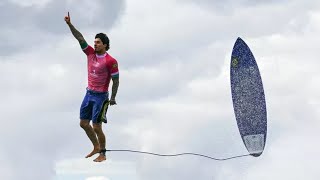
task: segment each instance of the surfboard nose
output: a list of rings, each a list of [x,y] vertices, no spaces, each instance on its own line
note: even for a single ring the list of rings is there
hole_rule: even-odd
[[[241,37],[238,37],[236,41],[237,43],[237,41],[241,41],[244,42]]]

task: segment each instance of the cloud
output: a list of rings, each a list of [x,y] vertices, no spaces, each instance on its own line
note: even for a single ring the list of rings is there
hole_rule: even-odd
[[[126,110],[115,110],[121,114],[127,113],[133,116],[128,124],[122,121],[125,115],[119,115],[113,119],[121,119],[121,124],[128,126],[122,134],[129,134],[130,141],[120,145],[115,142],[111,145],[124,146],[135,148],[138,144],[139,149],[165,153],[170,152],[182,152],[187,150],[220,156],[226,156],[245,153],[242,143],[237,131],[231,109],[228,71],[229,61],[232,46],[237,36],[242,36],[250,46],[257,59],[265,86],[268,110],[269,130],[266,151],[261,158],[245,158],[229,162],[225,162],[218,167],[215,162],[207,163],[189,158],[165,159],[154,157],[143,157],[138,166],[143,179],[157,178],[162,179],[179,179],[189,177],[196,177],[200,179],[207,179],[213,176],[219,179],[245,177],[246,167],[254,167],[258,162],[265,163],[270,157],[277,156],[271,149],[278,145],[273,142],[295,132],[294,127],[305,125],[295,123],[302,121],[311,123],[319,116],[315,106],[308,104],[309,100],[315,102],[320,101],[316,93],[310,93],[319,88],[315,80],[320,78],[316,70],[317,49],[315,49],[318,39],[316,35],[318,28],[316,24],[318,5],[314,0],[302,5],[297,1],[290,3],[283,2],[261,3],[252,6],[242,5],[236,6],[236,12],[223,15],[219,12],[204,10],[188,4],[184,5],[167,2],[172,5],[166,9],[160,4],[153,2],[157,8],[153,12],[157,10],[167,12],[158,16],[149,16],[141,18],[144,26],[132,26],[131,30],[143,34],[135,37],[125,34],[135,40],[128,43],[122,42],[117,33],[130,27],[130,22],[139,17],[134,5],[129,4],[128,11],[131,16],[124,17],[123,24],[119,24],[120,31],[112,32],[118,44],[123,44],[124,49],[115,52],[119,54],[125,54],[123,60],[126,65],[126,71],[123,75],[125,88],[134,87],[126,94],[124,99],[132,99],[133,105],[129,106],[124,105]],[[269,171],[271,177],[277,177],[277,171]],[[262,168],[252,177],[257,177],[263,173]],[[148,103],[140,102],[147,97],[152,97]],[[280,153],[288,153],[288,150],[282,149]],[[290,141],[290,146],[294,146],[294,141]],[[168,19],[177,21],[171,24]],[[308,167],[307,163],[299,167]],[[282,172],[282,177],[288,172]],[[158,22],[153,26],[152,21]],[[139,31],[140,27],[146,31]],[[283,161],[283,165],[289,162]]]
[[[24,53],[31,51],[37,51],[41,45],[51,43],[57,43],[57,37],[69,32],[69,28],[65,25],[64,18],[68,11],[70,12],[71,20],[74,25],[82,30],[95,28],[100,31],[104,32],[112,27],[121,16],[125,7],[124,1],[102,0],[98,0],[88,3],[88,1],[82,0],[77,1],[71,0],[56,0],[52,1],[47,1],[37,4],[31,1],[23,5],[16,1],[5,1],[0,4],[0,9],[2,17],[6,17],[0,20],[2,27],[0,37],[1,42],[7,42],[0,45],[0,56],[11,55],[20,51]]]
[[[218,13],[222,15],[229,15],[235,13],[237,13],[239,9],[246,9],[251,10],[257,8],[258,10],[261,6],[262,8],[269,7],[277,8],[276,7],[294,6],[296,8],[300,8],[307,9],[313,6],[314,5],[319,5],[318,2],[314,1],[309,1],[306,3],[304,3],[298,0],[273,0],[269,1],[257,0],[228,0],[224,1],[218,0],[200,0],[196,2],[191,0],[186,0],[188,1],[178,1],[182,3],[192,4],[195,6],[202,8],[209,11],[213,11]]]
[[[21,4],[17,2],[3,1],[0,6],[2,18],[0,22],[3,26],[0,37],[1,41],[0,59],[1,78],[1,100],[0,106],[3,110],[2,121],[7,127],[1,127],[0,148],[4,155],[0,157],[0,179],[14,180],[19,179],[49,179],[55,176],[54,165],[59,158],[66,146],[77,144],[82,144],[78,140],[78,132],[86,138],[84,133],[79,127],[78,113],[86,83],[85,73],[76,69],[81,66],[85,72],[85,59],[81,60],[74,56],[69,56],[71,43],[80,57],[84,57],[79,46],[74,40],[69,31],[67,40],[61,33],[68,30],[63,20],[66,8],[76,2],[66,1],[49,1],[40,5],[34,4]],[[108,1],[109,5],[112,10],[104,22],[94,27],[111,28],[116,20],[120,17],[123,6],[123,1]],[[104,15],[103,10],[99,7],[88,24],[82,23],[90,30],[90,23],[98,22],[96,16]],[[84,2],[78,2],[78,6],[70,9],[75,11],[74,20],[81,7]],[[75,148],[77,153],[84,154],[79,148]],[[74,92],[72,86],[78,90]],[[92,11],[97,7],[93,6]]]
[[[31,2],[22,5],[16,1],[3,1],[0,6],[2,18],[0,62],[1,99],[0,108],[3,109],[0,142],[0,179],[48,179],[56,174],[62,176],[68,174],[94,178],[107,177],[111,179],[127,172],[137,179],[256,179],[262,176],[266,179],[286,177],[289,173],[292,178],[303,176],[300,169],[307,169],[309,179],[315,179],[320,176],[310,163],[320,148],[313,146],[319,134],[317,130],[319,115],[319,86],[318,59],[319,5],[318,1],[274,1],[270,2],[254,1],[211,1],[190,2],[180,1],[95,1],[88,3],[84,1],[59,1]],[[247,42],[255,56],[260,69],[265,88],[268,114],[268,130],[267,145],[264,153],[260,158],[247,157],[228,161],[218,162],[191,156],[164,158],[138,154],[109,152],[107,161],[87,170],[87,166],[92,166],[91,159],[74,160],[84,156],[90,151],[91,145],[84,132],[79,126],[78,111],[86,88],[86,66],[85,57],[63,21],[63,17],[68,10],[71,14],[72,20],[89,42],[97,31],[107,32],[111,40],[111,55],[118,59],[120,70],[120,87],[117,99],[118,105],[110,108],[108,113],[109,123],[105,126],[108,148],[115,149],[130,149],[164,153],[194,152],[217,157],[226,157],[247,153],[239,135],[233,113],[229,77],[229,62],[234,41],[239,35]],[[295,166],[295,158],[301,153],[306,155],[297,159],[302,163]],[[104,12],[108,15],[103,23],[98,23],[100,17],[104,17]],[[130,165],[130,170],[125,170],[129,166],[116,165],[120,162]],[[93,172],[106,172],[106,174],[90,174]],[[87,15],[90,10],[97,10]]]
[[[90,177],[85,180],[108,180],[110,179],[102,176],[98,176],[96,177]]]

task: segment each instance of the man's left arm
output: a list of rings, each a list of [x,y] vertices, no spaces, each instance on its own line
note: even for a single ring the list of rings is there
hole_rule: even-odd
[[[113,83],[112,88],[112,92],[110,101],[110,105],[116,105],[116,100],[115,100],[117,93],[119,85],[119,76],[115,76],[113,77],[112,78]]]

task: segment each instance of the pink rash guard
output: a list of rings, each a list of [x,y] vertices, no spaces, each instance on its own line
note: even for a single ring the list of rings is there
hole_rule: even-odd
[[[99,92],[108,92],[108,89],[111,78],[119,76],[118,64],[116,60],[107,53],[100,55],[96,54],[93,48],[89,45],[87,45],[84,49],[83,47],[83,52],[87,55],[88,83],[88,89],[91,90]]]

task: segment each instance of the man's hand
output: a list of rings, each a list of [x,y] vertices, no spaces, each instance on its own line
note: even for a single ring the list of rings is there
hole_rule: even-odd
[[[109,104],[110,102],[111,107],[113,105],[116,105],[117,104],[115,99],[111,98]]]
[[[80,43],[81,44],[87,43],[86,42],[82,34],[71,24],[71,21],[70,16],[68,11],[67,17],[66,15],[64,19],[65,21],[68,25],[73,35]]]
[[[68,25],[69,24],[71,23],[71,22],[69,13],[69,11],[67,17],[66,15],[64,19]]]

